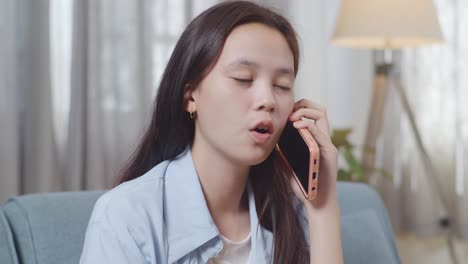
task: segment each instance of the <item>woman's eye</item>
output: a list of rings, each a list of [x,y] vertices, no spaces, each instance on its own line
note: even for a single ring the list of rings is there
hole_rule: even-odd
[[[277,87],[283,90],[290,90],[291,88],[286,86],[278,85],[274,85]]]
[[[251,79],[247,79],[237,78],[232,78],[235,80],[242,83],[250,83],[254,80]]]

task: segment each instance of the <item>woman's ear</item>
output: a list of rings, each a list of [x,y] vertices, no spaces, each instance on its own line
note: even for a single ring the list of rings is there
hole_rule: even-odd
[[[191,113],[196,112],[196,105],[194,97],[194,90],[192,86],[188,84],[187,84],[185,88],[184,99],[185,107],[184,107],[187,112]]]

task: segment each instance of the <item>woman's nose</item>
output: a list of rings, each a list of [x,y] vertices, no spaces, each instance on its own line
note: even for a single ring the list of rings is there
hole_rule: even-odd
[[[257,104],[256,108],[257,110],[261,110],[269,112],[271,112],[275,110],[276,104],[275,98],[273,94],[272,88],[269,86],[265,85],[262,87],[258,87],[261,88],[257,90],[256,96],[257,100]]]
[[[263,110],[269,112],[273,112],[275,109],[275,105],[274,101],[270,99],[265,98],[261,100],[260,101],[257,108],[259,110]]]
[[[259,79],[258,81],[254,83],[254,87],[251,87],[254,89],[252,89],[256,104],[255,105],[255,109],[258,111],[262,111],[273,112],[277,106],[276,104],[277,104],[275,92],[274,87],[271,81],[269,80],[261,80]]]

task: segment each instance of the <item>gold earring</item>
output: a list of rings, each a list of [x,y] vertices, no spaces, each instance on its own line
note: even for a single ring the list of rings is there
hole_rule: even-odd
[[[195,114],[194,116],[195,112],[189,112],[189,115],[191,119],[195,119],[194,118]]]

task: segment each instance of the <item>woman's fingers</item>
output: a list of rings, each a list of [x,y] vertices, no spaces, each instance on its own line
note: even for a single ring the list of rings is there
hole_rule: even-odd
[[[317,142],[320,148],[321,149],[325,148],[329,148],[332,144],[331,139],[328,134],[327,134],[321,130],[318,126],[311,121],[309,120],[299,120],[294,122],[293,123],[294,127],[298,128],[308,128],[314,138]]]
[[[293,112],[290,116],[290,121],[294,122],[295,121],[299,120],[303,117],[314,120],[316,125],[324,132],[328,135],[330,135],[330,131],[328,119],[327,114],[325,108],[309,100],[303,99],[295,103]]]
[[[300,120],[303,116],[308,118],[311,119],[316,120],[324,118],[326,118],[325,113],[321,111],[316,109],[306,108],[301,108],[297,110],[290,115],[290,119],[291,121],[295,121]]]
[[[311,108],[319,110],[326,111],[326,109],[322,106],[314,102],[307,99],[301,99],[295,103],[293,111],[297,110],[301,108]]]

